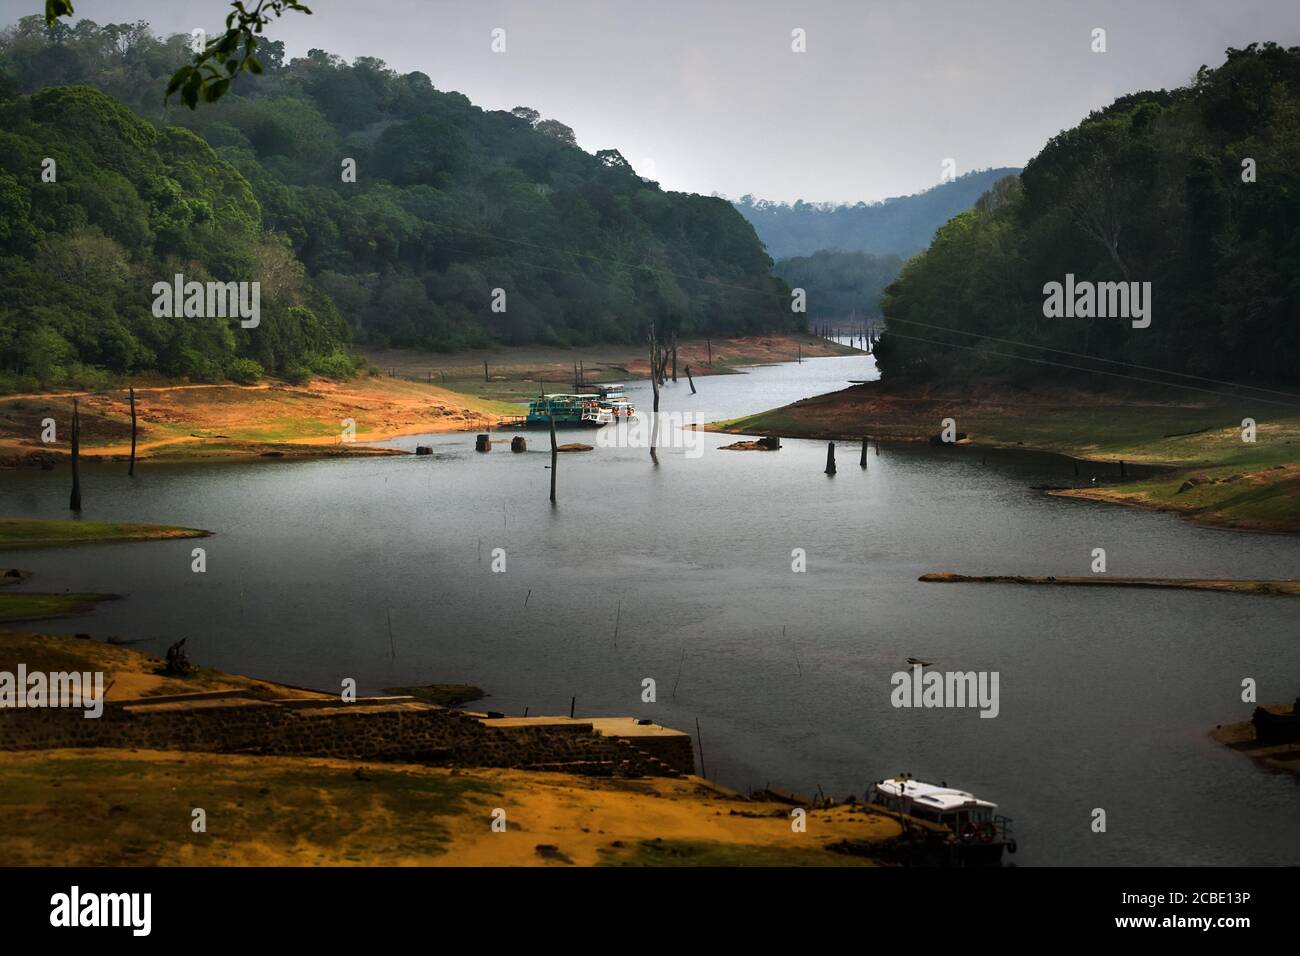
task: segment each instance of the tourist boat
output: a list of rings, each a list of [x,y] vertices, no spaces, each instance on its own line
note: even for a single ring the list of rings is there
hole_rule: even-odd
[[[1004,850],[1015,854],[1016,843],[1010,829],[1010,819],[996,813],[997,805],[977,798],[971,793],[942,785],[935,785],[914,780],[907,774],[875,783],[868,791],[867,802],[891,812],[937,825],[949,831],[947,841],[961,864],[999,864]]]
[[[594,395],[557,393],[540,396],[530,402],[524,427],[535,428],[549,427],[552,417],[556,426],[569,428],[582,427],[597,428],[613,422],[615,417],[610,410],[602,407],[598,398]]]
[[[580,394],[590,394],[595,396],[601,407],[607,409],[616,421],[620,419],[629,420],[635,415],[635,407],[626,397],[623,384],[595,384],[579,386]]]

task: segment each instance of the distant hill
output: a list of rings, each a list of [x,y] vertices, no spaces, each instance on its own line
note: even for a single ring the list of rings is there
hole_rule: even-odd
[[[242,350],[272,372],[311,364],[348,336],[361,343],[449,350],[499,344],[643,342],[650,324],[686,335],[787,331],[802,323],[752,228],[724,199],[664,191],[637,173],[614,148],[590,154],[575,145],[572,129],[523,105],[508,112],[482,110],[459,93],[438,91],[423,73],[398,74],[374,57],[347,62],[320,49],[288,62],[279,40],[258,46],[264,73],[243,75],[227,97],[194,111],[163,101],[166,80],[187,58],[186,37],[156,38],[145,24],[47,26],[35,15],[0,33],[0,255],[8,273],[26,275],[27,290],[0,300],[0,338],[9,372],[45,377],[100,368],[121,373],[157,368],[211,376],[229,369]],[[178,261],[216,281],[253,280],[270,266],[269,248],[296,287],[282,305],[310,307],[320,342],[300,346],[303,331],[284,329],[284,341],[232,345],[213,330],[177,329],[149,315],[149,287]],[[83,270],[50,271],[54,256],[78,262],[88,247],[111,264],[111,298],[80,286]],[[45,156],[59,160],[57,184],[37,179]]]
[[[807,294],[808,316],[813,325],[825,320],[836,322],[845,319],[871,320],[881,317],[881,299],[884,291],[898,276],[904,261],[895,255],[877,256],[861,252],[843,252],[823,250],[808,256],[799,256],[778,260],[773,271],[792,288],[803,288]]]
[[[954,216],[968,209],[999,179],[1020,173],[1020,169],[1005,167],[972,172],[917,194],[870,203],[842,204],[797,202],[792,205],[745,196],[733,204],[752,225],[773,259],[810,255],[822,249],[908,257],[928,246],[936,230]]]

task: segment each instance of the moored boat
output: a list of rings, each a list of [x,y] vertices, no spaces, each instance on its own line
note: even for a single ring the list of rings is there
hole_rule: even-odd
[[[867,802],[891,812],[939,826],[949,831],[947,840],[959,863],[973,865],[1000,863],[1004,849],[1011,853],[1016,853],[1016,842],[1011,832],[1009,818],[996,813],[997,805],[961,790],[914,780],[907,774],[873,784],[868,790]]]
[[[525,427],[534,428],[550,427],[552,417],[557,428],[573,428],[577,427],[598,428],[613,422],[614,417],[611,411],[601,406],[598,398],[594,395],[557,393],[539,396],[531,401],[525,421]]]
[[[594,395],[601,407],[609,411],[615,421],[622,419],[627,420],[635,415],[635,407],[626,397],[623,384],[596,384],[579,386],[579,393]]]

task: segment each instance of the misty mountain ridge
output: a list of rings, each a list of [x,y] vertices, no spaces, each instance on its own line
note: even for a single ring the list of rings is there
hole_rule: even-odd
[[[845,203],[813,202],[778,203],[745,195],[732,204],[751,223],[773,259],[807,256],[825,249],[906,258],[928,247],[937,229],[952,218],[968,209],[999,180],[1021,173],[1020,168],[1002,167],[972,171],[919,193],[872,202]]]

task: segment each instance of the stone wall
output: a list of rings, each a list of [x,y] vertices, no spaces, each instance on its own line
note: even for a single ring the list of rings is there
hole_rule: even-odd
[[[159,698],[108,704],[98,719],[86,719],[78,709],[0,709],[0,750],[100,747],[178,750],[261,755],[308,756],[377,761],[403,761],[448,766],[554,770],[600,776],[673,776],[680,758],[670,764],[627,741],[597,734],[590,725],[496,728],[466,714],[409,700],[344,703],[333,701],[263,701],[231,694],[179,700]]]

